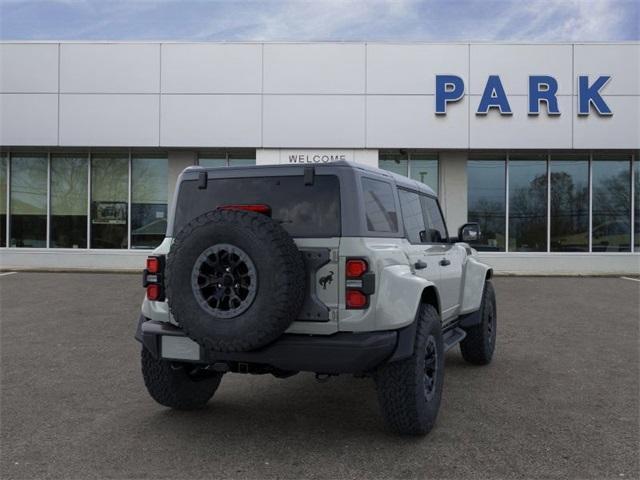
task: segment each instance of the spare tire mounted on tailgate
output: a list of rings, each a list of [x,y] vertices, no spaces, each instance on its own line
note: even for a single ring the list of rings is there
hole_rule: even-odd
[[[264,214],[240,210],[221,210],[206,213],[192,220],[175,236],[167,262],[166,275],[167,296],[172,315],[188,336],[207,349],[224,352],[245,351],[264,346],[279,337],[296,318],[303,304],[305,288],[305,271],[302,256],[291,238],[282,226]]]

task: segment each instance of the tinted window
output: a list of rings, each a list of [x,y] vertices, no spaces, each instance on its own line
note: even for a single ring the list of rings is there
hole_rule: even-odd
[[[11,237],[10,246],[15,247],[46,247],[47,179],[48,162],[46,156],[12,155],[11,160],[10,183],[11,191],[10,212],[11,216],[10,233]]]
[[[440,243],[448,240],[448,236],[444,220],[441,213],[439,206],[435,198],[422,195],[420,197],[425,217],[425,221],[427,225],[427,229],[426,242],[433,243]]]
[[[284,228],[292,237],[331,237],[340,235],[340,191],[338,177],[330,175],[316,175],[313,185],[305,185],[302,176],[216,179],[209,179],[207,189],[198,189],[198,181],[184,181],[181,186],[176,211],[174,234],[180,231],[183,226],[195,217],[224,205],[237,204],[268,204],[272,211],[272,218],[280,222]]]
[[[166,157],[133,157],[131,167],[131,248],[154,248],[161,243],[165,235],[167,222],[168,174],[168,161]]]
[[[127,156],[102,156],[94,155],[91,160],[91,248],[106,248],[123,249],[127,248],[128,196],[129,171],[129,162]]]
[[[550,171],[551,190],[550,195],[550,251],[588,251],[588,231],[589,225],[588,212],[589,208],[588,185],[588,157],[563,155],[565,156],[551,156]]]
[[[51,178],[50,219],[50,246],[60,248],[87,248],[87,228],[88,162],[87,155],[77,156],[52,156],[50,174]]]
[[[592,251],[599,252],[630,251],[631,231],[630,219],[631,209],[631,200],[630,158],[626,154],[608,156],[602,155],[595,156],[592,165],[592,190],[593,194],[592,207]]]
[[[467,195],[468,201],[468,221],[479,223],[482,236],[479,242],[474,242],[474,248],[483,251],[505,251],[506,188],[505,183],[505,160],[494,157],[488,157],[487,159],[469,160],[467,165],[468,189]]]
[[[547,167],[546,156],[541,156],[537,159],[533,160],[536,156],[532,153],[529,157],[515,158],[509,162],[509,251],[547,251]]]
[[[403,220],[406,233],[408,240],[412,243],[423,243],[425,239],[426,231],[423,213],[419,195],[413,192],[399,189],[399,194]]]
[[[391,185],[385,182],[366,178],[362,178],[362,184],[364,197],[366,221],[368,230],[374,232],[393,233],[398,231],[397,215],[393,192]]]

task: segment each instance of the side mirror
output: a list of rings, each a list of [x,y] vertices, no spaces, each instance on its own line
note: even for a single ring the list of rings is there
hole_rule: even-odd
[[[459,228],[458,233],[458,241],[470,243],[479,241],[481,237],[480,227],[478,223],[466,223]]]

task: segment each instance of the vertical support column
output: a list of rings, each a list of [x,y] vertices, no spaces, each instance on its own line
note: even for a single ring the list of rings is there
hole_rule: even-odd
[[[168,152],[168,180],[167,178],[168,205],[172,204],[175,191],[176,182],[180,173],[186,168],[196,164],[197,155],[195,151],[176,150]]]
[[[88,152],[87,157],[88,164],[87,165],[87,230],[86,234],[87,242],[87,249],[91,249],[91,230],[92,214],[91,210],[92,188],[92,154]]]
[[[439,153],[439,190],[438,194],[440,201],[446,220],[450,235],[455,235],[459,227],[467,222],[467,165],[468,155],[467,151],[447,151]]]

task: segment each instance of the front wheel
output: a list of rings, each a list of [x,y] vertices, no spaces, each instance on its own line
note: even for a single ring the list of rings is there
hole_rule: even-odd
[[[191,410],[203,407],[210,399],[217,389],[221,381],[223,373],[202,370],[191,364],[174,362],[154,358],[144,346],[141,353],[141,365],[145,384],[150,395],[155,401],[164,406],[179,410]]]
[[[435,424],[440,404],[444,378],[444,351],[440,319],[437,311],[432,305],[422,304],[418,314],[416,335],[413,355],[407,359],[386,364],[380,367],[375,373],[374,377],[376,384],[379,402],[385,419],[390,428],[401,434],[420,435],[427,434]]]

